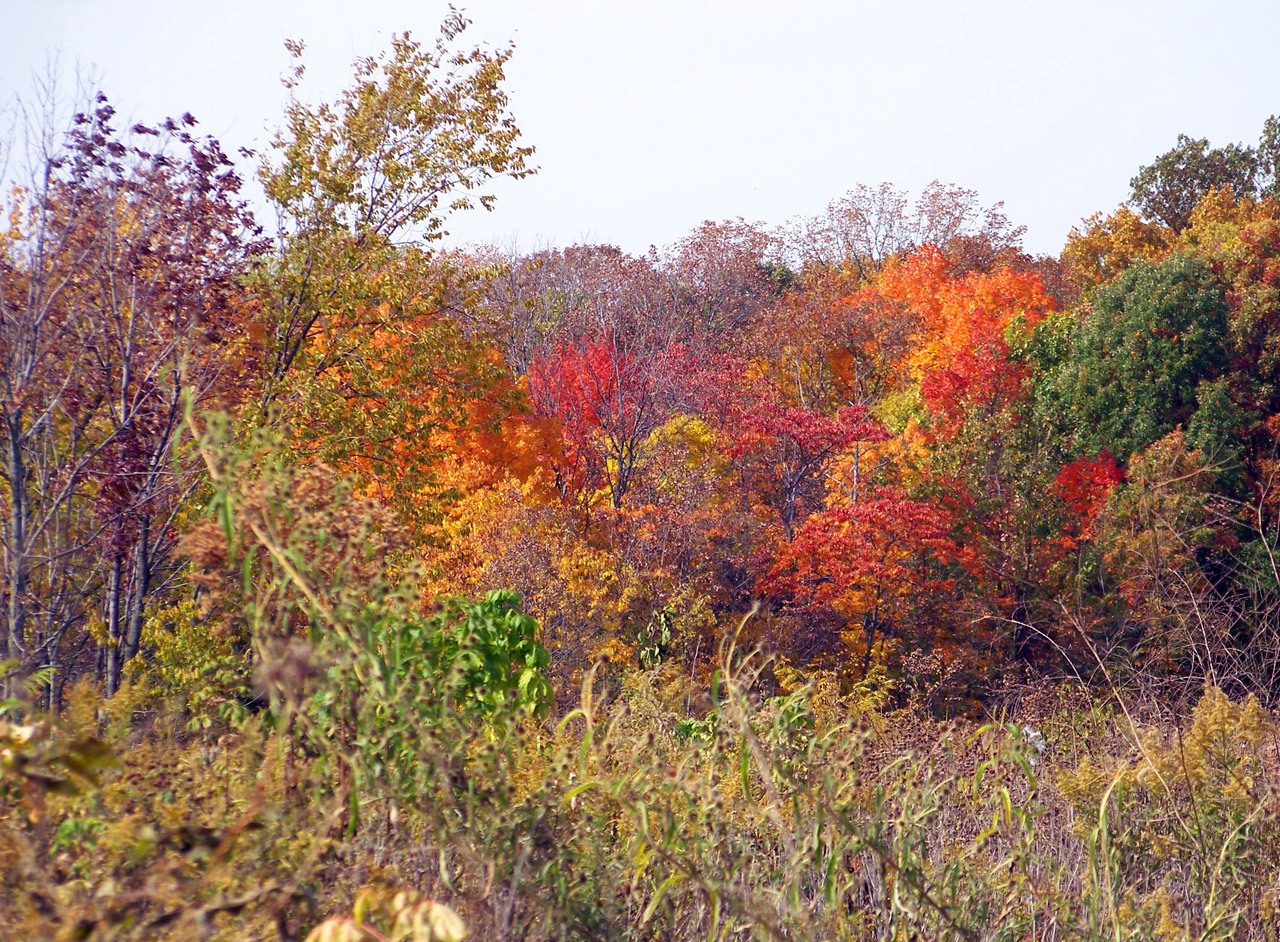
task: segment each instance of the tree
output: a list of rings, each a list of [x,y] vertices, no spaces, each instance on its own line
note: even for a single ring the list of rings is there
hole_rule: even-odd
[[[531,365],[529,375],[531,399],[538,414],[556,417],[562,421],[566,440],[565,466],[556,470],[565,493],[607,489],[612,507],[620,508],[645,458],[648,437],[686,402],[692,388],[689,380],[698,367],[688,349],[679,343],[650,347],[641,354],[632,352],[626,338],[609,333],[601,339],[563,345]]]
[[[1137,262],[1143,260],[1157,261],[1169,252],[1170,231],[1160,225],[1146,222],[1126,206],[1122,206],[1109,216],[1097,213],[1084,220],[1083,228],[1073,227],[1062,253],[1063,258],[1070,266],[1075,277],[1090,287],[1113,279]]]
[[[689,338],[690,331],[678,318],[677,289],[657,267],[655,256],[634,257],[611,245],[577,245],[562,249],[539,251],[526,256],[499,252],[479,260],[498,270],[484,281],[481,303],[465,313],[467,331],[497,345],[515,373],[526,373],[532,362],[560,346],[611,335],[638,351]]]
[[[408,512],[422,509],[417,493],[426,483],[437,456],[432,435],[468,418],[468,403],[496,392],[506,373],[482,342],[464,337],[452,313],[478,303],[474,280],[432,249],[452,212],[493,205],[493,197],[480,191],[495,176],[526,177],[532,148],[522,146],[501,85],[512,48],[455,50],[455,41],[469,23],[455,11],[446,18],[434,46],[425,47],[406,34],[394,36],[387,54],[356,60],[354,83],[332,103],[310,106],[294,95],[261,176],[268,196],[282,219],[277,257],[260,271],[257,288],[264,312],[266,373],[259,422],[280,414],[292,430],[299,452],[376,483]],[[300,63],[285,84],[294,89],[305,75]],[[292,41],[287,47],[300,62],[303,46]]]
[[[1264,123],[1257,152],[1258,168],[1258,192],[1262,196],[1280,200],[1280,117],[1272,114]]]
[[[299,355],[307,358],[307,372],[318,377],[339,361],[357,359],[371,331],[394,326],[414,304],[434,314],[451,300],[450,268],[432,258],[428,246],[444,236],[448,213],[493,204],[492,195],[470,195],[496,176],[522,177],[533,172],[526,163],[533,149],[518,145],[519,135],[500,84],[512,49],[454,51],[450,45],[469,23],[456,11],[446,19],[434,47],[426,49],[407,34],[393,36],[390,54],[356,60],[354,84],[333,103],[310,107],[295,96],[288,104],[285,123],[272,146],[278,159],[264,163],[261,175],[267,194],[282,219],[278,261],[265,273],[264,293],[270,331],[267,401],[274,401]],[[286,84],[291,90],[303,79],[305,69],[299,63]],[[285,44],[300,63],[302,43]]]
[[[1071,436],[1073,455],[1096,455],[1104,449],[1122,461],[1160,439],[1179,425],[1198,433],[1193,444],[1207,443],[1230,418],[1221,417],[1206,426],[1207,415],[1197,417],[1202,406],[1218,400],[1212,384],[1222,376],[1227,366],[1228,305],[1222,287],[1202,260],[1183,254],[1173,254],[1159,263],[1141,262],[1095,293],[1092,306],[1070,330],[1069,351],[1062,362],[1047,373],[1040,385],[1041,408],[1055,426]]]
[[[909,611],[927,596],[944,588],[938,565],[954,561],[959,553],[949,534],[952,522],[940,507],[908,498],[901,490],[889,488],[877,490],[868,500],[832,507],[807,518],[792,541],[781,549],[762,584],[772,592],[784,591],[808,606],[828,606],[848,621],[859,622],[865,643],[862,670],[864,676],[869,668],[876,635],[900,626]]]
[[[16,194],[0,244],[0,387],[4,392],[4,581],[7,623],[0,655],[18,662],[20,670],[67,667],[95,638],[71,633],[92,620],[95,600],[100,598],[99,664],[107,691],[115,689],[123,662],[138,652],[144,604],[171,563],[174,515],[193,485],[194,465],[175,448],[184,395],[199,403],[235,400],[256,360],[238,282],[258,249],[252,218],[238,198],[240,179],[215,140],[193,136],[191,115],[154,128],[138,124],[128,138],[116,131],[112,106],[98,93],[90,109],[75,115],[65,139],[40,153],[31,185]]]
[[[945,255],[936,247],[928,246],[888,264],[873,282],[844,302],[865,323],[881,322],[889,326],[874,331],[865,353],[877,351],[889,361],[865,372],[881,374],[883,391],[878,412],[885,415],[900,408],[908,414],[895,417],[899,425],[914,417],[931,435],[947,437],[957,430],[974,414],[989,418],[1009,408],[1020,396],[1029,371],[1013,352],[1054,306],[1038,274],[1005,268],[992,272],[955,273]]]
[[[1207,139],[1193,139],[1181,133],[1174,147],[1158,157],[1149,165],[1142,166],[1130,182],[1132,190],[1131,200],[1145,216],[1166,226],[1177,235],[1190,224],[1192,211],[1204,196],[1214,189],[1227,186],[1237,197],[1253,197],[1258,171],[1258,156],[1254,148],[1232,144],[1219,148],[1211,148]]]
[[[907,304],[918,321],[914,347],[906,359],[936,431],[945,435],[959,428],[974,411],[988,418],[1006,410],[1020,397],[1029,370],[1011,355],[1014,347],[1055,307],[1037,274],[1016,272],[1007,268],[990,273],[973,272],[957,278],[949,272],[946,258],[937,249],[927,248],[886,271],[873,290],[886,297]]]
[[[749,492],[776,512],[786,540],[791,541],[799,524],[820,505],[827,472],[842,452],[857,443],[884,441],[888,433],[864,406],[846,406],[832,416],[801,406],[788,406],[766,391],[741,403],[736,413],[735,432],[729,455],[736,463]]]
[[[941,251],[930,246],[886,266],[875,281],[860,293],[866,305],[898,308],[911,327],[910,340],[901,353],[905,380],[895,402],[905,446],[900,470],[913,498],[947,509],[969,578],[971,627],[983,622],[1014,625],[1012,652],[1024,654],[1028,599],[1039,589],[1043,574],[1043,495],[1051,470],[1050,450],[1037,430],[1028,424],[1033,373],[1023,353],[1040,323],[1056,308],[1038,273],[1005,268],[957,274]]]
[[[466,195],[500,174],[519,178],[533,172],[526,164],[533,148],[518,146],[519,131],[507,109],[507,97],[500,87],[512,49],[452,51],[450,45],[470,23],[456,10],[445,20],[435,46],[426,50],[407,33],[393,36],[390,54],[356,60],[354,85],[342,93],[337,103],[310,107],[294,96],[286,109],[286,124],[273,143],[280,163],[264,165],[262,173],[267,192],[293,234],[311,240],[346,235],[360,244],[393,240],[407,231],[427,243],[444,237],[447,212],[494,204],[492,195]],[[304,76],[301,42],[285,44],[298,62],[285,87],[293,90]]]
[[[829,204],[825,214],[802,222],[792,237],[793,250],[805,265],[847,270],[860,282],[864,282],[890,260],[930,244],[943,251],[959,270],[988,270],[1010,262],[1020,255],[1020,243],[1026,227],[1012,227],[1002,211],[1002,202],[983,208],[975,191],[933,181],[913,204],[907,193],[886,182],[874,187],[860,185]]]
[[[1094,457],[1081,457],[1065,465],[1055,477],[1054,488],[1066,506],[1069,522],[1061,538],[1065,549],[1074,550],[1081,541],[1094,539],[1098,534],[1098,525],[1109,496],[1124,479],[1124,474],[1114,459],[1104,450]]]
[[[793,273],[769,257],[774,242],[757,226],[739,220],[720,223],[705,222],[677,244],[663,265],[663,273],[674,282],[681,322],[685,330],[694,333],[709,333],[722,346],[733,339],[776,300],[793,278]]]

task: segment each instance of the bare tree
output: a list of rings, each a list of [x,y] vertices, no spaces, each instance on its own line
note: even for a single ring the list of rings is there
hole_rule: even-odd
[[[930,243],[939,247],[960,270],[980,270],[1013,260],[1021,254],[1020,247],[1025,228],[1011,226],[999,202],[983,208],[976,191],[933,181],[913,203],[907,191],[885,182],[874,187],[861,184],[829,204],[824,214],[794,223],[787,237],[794,262],[801,268],[848,269],[863,281],[890,259]]]

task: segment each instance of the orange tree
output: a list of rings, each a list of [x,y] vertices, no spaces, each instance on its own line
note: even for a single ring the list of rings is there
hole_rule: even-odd
[[[951,538],[952,521],[945,510],[935,505],[911,499],[898,489],[883,488],[859,503],[838,505],[807,518],[792,541],[780,549],[762,585],[771,593],[784,593],[809,608],[829,608],[859,630],[845,635],[866,646],[861,653],[863,677],[869,669],[877,636],[899,634],[907,627],[920,628],[914,621],[928,599],[953,588],[943,568],[957,559],[961,551]]]
[[[964,643],[954,649],[1002,660],[1001,648],[1014,657],[1029,656],[1031,600],[1045,591],[1045,573],[1058,551],[1052,539],[1055,507],[1049,486],[1057,469],[1057,454],[1031,422],[1032,367],[1024,353],[1038,325],[1055,307],[1038,274],[1006,268],[957,275],[943,252],[929,247],[886,267],[856,302],[864,306],[889,306],[911,320],[911,334],[902,357],[905,380],[890,409],[880,408],[902,432],[905,444],[896,470],[912,497],[945,510],[958,551],[950,558],[963,569],[963,605],[944,620]]]

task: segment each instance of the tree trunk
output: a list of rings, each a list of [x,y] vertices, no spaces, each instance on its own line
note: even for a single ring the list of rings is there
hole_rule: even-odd
[[[0,660],[22,661],[24,652],[27,616],[25,598],[28,579],[27,517],[26,482],[27,471],[22,450],[22,414],[19,409],[6,415],[6,429],[8,440],[7,472],[10,498],[10,538],[6,563],[7,619],[3,650],[0,650]],[[18,678],[12,674],[10,678],[0,679],[0,685],[8,697],[14,694]]]
[[[117,550],[114,555],[107,593],[107,665],[105,693],[108,697],[112,695],[118,690],[122,661],[122,646],[120,609],[121,582],[123,567],[122,554]]]
[[[151,560],[149,551],[150,519],[144,519],[136,542],[134,574],[130,584],[128,611],[125,630],[123,659],[126,663],[139,653],[145,603],[150,590]]]
[[[1013,624],[1013,660],[1019,663],[1029,661],[1031,633],[1027,620],[1026,593],[1024,588],[1020,584],[1014,590],[1015,602],[1012,614]]]

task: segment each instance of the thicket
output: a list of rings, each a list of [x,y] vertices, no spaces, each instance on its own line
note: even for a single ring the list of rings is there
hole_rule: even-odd
[[[891,186],[861,187],[785,230],[709,222],[669,250],[635,258],[607,245],[521,253],[439,249],[449,213],[490,205],[489,180],[534,172],[501,88],[510,49],[462,48],[463,17],[451,15],[434,45],[398,36],[385,56],[357,61],[353,86],[330,104],[308,104],[298,63],[282,130],[257,170],[281,225],[265,239],[242,199],[238,165],[187,116],[123,131],[100,94],[57,135],[51,112],[29,112],[31,181],[13,190],[0,239],[0,383],[4,629],[0,651],[0,926],[7,938],[408,940],[499,939],[1272,939],[1280,929],[1277,544],[1280,417],[1280,209],[1275,200],[1275,118],[1255,149],[1185,139],[1134,177],[1132,206],[1086,220],[1057,258],[1027,256],[1019,229],[968,190],[934,184],[914,202]]]

